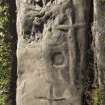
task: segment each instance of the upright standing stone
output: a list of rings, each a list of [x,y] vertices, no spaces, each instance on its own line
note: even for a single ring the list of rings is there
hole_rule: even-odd
[[[17,105],[81,105],[83,89],[82,80],[83,82],[84,77],[82,73],[85,73],[87,69],[87,62],[86,58],[89,47],[88,38],[89,36],[87,32],[88,29],[86,25],[89,21],[88,17],[89,17],[89,13],[90,9],[89,4],[88,6],[90,0],[35,0],[17,0],[17,23],[18,41],[17,56],[18,60],[18,64],[17,95]]]

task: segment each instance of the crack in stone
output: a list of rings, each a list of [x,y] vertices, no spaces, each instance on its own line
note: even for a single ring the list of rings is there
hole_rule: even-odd
[[[36,97],[34,98],[42,100],[55,101],[65,101],[67,99],[65,98],[51,98],[43,97],[39,96],[41,97]]]

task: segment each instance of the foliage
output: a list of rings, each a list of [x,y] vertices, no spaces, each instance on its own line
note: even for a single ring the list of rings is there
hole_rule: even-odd
[[[5,100],[5,96],[1,95],[0,96],[0,105],[5,105],[4,100]]]
[[[11,56],[10,58],[11,49],[10,51],[11,47],[10,49],[11,46],[9,41],[7,40],[10,36],[8,32],[9,26],[9,16],[8,7],[7,3],[2,3],[4,2],[0,3],[0,105],[5,105],[5,101],[7,92],[7,87],[9,80],[8,82],[9,75],[10,69],[9,71],[10,67],[10,62]]]

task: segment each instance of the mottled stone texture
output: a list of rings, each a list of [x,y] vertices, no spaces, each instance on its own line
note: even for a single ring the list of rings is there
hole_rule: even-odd
[[[82,101],[83,91],[86,89],[85,86],[89,69],[89,61],[88,57],[91,51],[90,22],[91,0],[17,0],[17,22],[18,44],[17,52],[18,64],[18,72],[17,70],[18,75],[17,84],[17,105],[82,105]],[[88,84],[87,87],[88,89]]]

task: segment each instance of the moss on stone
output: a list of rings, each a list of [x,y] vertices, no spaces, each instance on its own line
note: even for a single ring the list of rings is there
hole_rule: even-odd
[[[101,99],[101,91],[99,87],[97,87],[97,88],[92,90],[92,105],[100,105]]]

